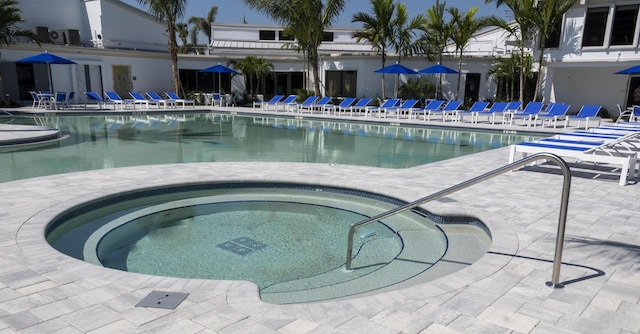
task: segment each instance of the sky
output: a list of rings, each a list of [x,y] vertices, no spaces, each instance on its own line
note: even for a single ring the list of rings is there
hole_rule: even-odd
[[[218,13],[214,22],[228,24],[238,24],[243,23],[243,18],[250,24],[259,24],[271,25],[275,23],[272,20],[258,12],[247,8],[242,0],[187,0],[186,14],[182,22],[186,22],[188,18],[192,16],[201,17],[206,17],[211,7],[218,6]],[[454,0],[440,1],[445,2],[447,7],[456,7],[461,10],[465,11],[472,7],[480,7],[475,17],[494,15],[509,19],[507,12],[504,8],[496,8],[495,4],[485,5],[485,0]],[[334,26],[337,27],[357,27],[362,24],[357,23],[351,23],[351,18],[355,12],[371,12],[371,5],[369,0],[346,0],[346,4],[344,12],[339,16]],[[420,14],[426,13],[427,8],[431,7],[435,4],[435,0],[397,0],[397,2],[405,3],[410,17]],[[126,3],[144,10],[146,9],[138,4],[138,0],[120,0]]]

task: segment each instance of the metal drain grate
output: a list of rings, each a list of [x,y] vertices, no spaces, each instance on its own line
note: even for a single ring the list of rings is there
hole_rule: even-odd
[[[245,237],[241,237],[217,245],[217,247],[235,254],[243,256],[251,253],[254,251],[267,247],[268,245],[252,239]]]
[[[168,292],[158,291],[153,291],[134,306],[139,307],[156,308],[169,309],[175,309],[180,303],[186,299],[189,294],[187,293]]]

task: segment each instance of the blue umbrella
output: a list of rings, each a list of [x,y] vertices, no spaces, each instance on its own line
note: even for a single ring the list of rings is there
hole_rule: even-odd
[[[419,70],[418,73],[425,74],[456,74],[459,72],[457,71],[442,65],[438,64]]]
[[[627,75],[634,74],[640,74],[640,65],[637,65],[632,67],[613,73],[616,74],[623,74]]]
[[[392,64],[394,65],[387,66],[374,71],[374,72],[378,73],[393,74],[419,74],[415,70],[411,69],[400,64]]]
[[[53,93],[53,85],[51,71],[51,64],[76,64],[76,63],[68,59],[54,55],[46,51],[43,53],[39,54],[18,60],[17,59],[16,63],[41,64],[48,64],[49,80],[49,88]]]
[[[418,73],[425,74],[455,74],[460,73],[457,71],[447,67],[440,64],[437,64],[420,70],[419,69]],[[436,99],[437,97],[438,91],[438,87],[436,84]]]
[[[218,73],[219,81],[219,91],[221,88],[221,74],[224,73],[236,74],[240,73],[236,71],[235,70],[220,64],[217,64],[217,65],[207,68],[200,70],[200,72]]]
[[[398,63],[392,65],[384,67],[374,71],[374,72],[378,73],[389,74],[419,74],[415,70],[411,69],[400,64],[396,64]],[[396,77],[396,81],[395,96],[397,96],[398,86],[398,77]]]

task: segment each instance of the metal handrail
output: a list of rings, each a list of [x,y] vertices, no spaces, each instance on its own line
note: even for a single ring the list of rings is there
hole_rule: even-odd
[[[571,178],[570,170],[568,164],[561,158],[555,154],[547,153],[538,153],[522,159],[458,184],[422,198],[410,203],[403,205],[357,223],[351,226],[348,235],[348,243],[347,256],[345,270],[351,270],[353,246],[353,240],[355,232],[359,227],[384,219],[395,214],[409,210],[426,203],[457,191],[464,189],[473,185],[515,169],[537,160],[550,160],[557,164],[561,169],[564,177],[563,184],[560,210],[552,276],[551,281],[546,283],[550,287],[562,287],[559,281],[561,261],[563,248]]]

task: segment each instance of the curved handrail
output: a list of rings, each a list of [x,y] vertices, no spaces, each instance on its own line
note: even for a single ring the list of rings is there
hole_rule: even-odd
[[[556,155],[551,153],[538,153],[514,162],[499,168],[463,182],[399,207],[390,210],[352,225],[348,234],[348,242],[347,257],[345,266],[345,270],[351,270],[354,232],[360,227],[396,214],[402,212],[412,209],[418,206],[460,190],[515,169],[537,160],[550,160],[557,164],[561,169],[564,177],[559,218],[553,269],[552,277],[551,281],[546,283],[550,287],[561,287],[559,280],[564,238],[571,180],[571,176],[569,166],[563,159]]]

